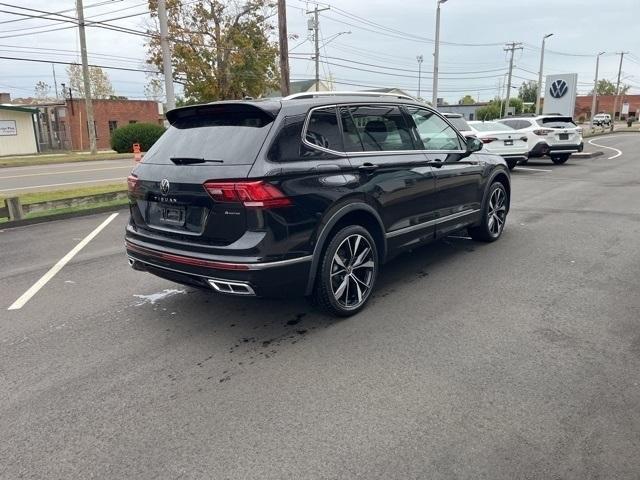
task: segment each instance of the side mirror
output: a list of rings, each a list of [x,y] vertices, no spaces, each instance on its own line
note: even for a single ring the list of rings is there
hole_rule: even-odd
[[[482,150],[483,146],[483,142],[474,136],[468,136],[464,138],[466,138],[467,146],[467,153],[473,153]]]

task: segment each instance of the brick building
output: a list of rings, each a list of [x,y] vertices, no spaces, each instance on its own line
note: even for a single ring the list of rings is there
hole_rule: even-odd
[[[111,133],[117,128],[132,123],[151,123],[163,125],[162,105],[155,101],[122,99],[106,100],[93,100],[94,122],[98,149],[110,149]],[[84,99],[67,100],[64,109],[57,109],[58,130],[67,135],[66,142],[72,150],[85,150],[89,149],[88,127]]]
[[[640,95],[620,95],[616,105],[616,119],[619,119],[623,103],[629,103],[629,113],[622,115],[622,119],[628,116],[635,116],[637,119],[640,115]],[[591,118],[591,109],[593,96],[577,96],[574,118],[579,119],[587,119]],[[612,114],[615,95],[603,95],[597,97],[597,101],[595,113],[607,113]]]

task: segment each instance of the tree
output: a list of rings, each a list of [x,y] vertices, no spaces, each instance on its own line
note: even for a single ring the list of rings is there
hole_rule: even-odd
[[[538,83],[539,82],[531,80],[526,82],[523,82],[519,88],[518,92],[518,97],[524,102],[529,103],[536,102]]]
[[[504,103],[504,99],[494,98],[485,106],[476,110],[476,120],[491,120],[503,117]],[[522,113],[523,107],[523,103],[521,99],[517,98],[510,98],[509,105],[515,108],[515,113],[517,114]]]
[[[46,100],[50,98],[49,94],[50,94],[51,89],[50,85],[43,81],[38,81],[35,86],[34,90],[36,91],[34,95],[36,99],[41,100]]]
[[[171,40],[174,81],[183,85],[185,101],[210,101],[241,98],[247,96],[257,97],[279,86],[277,44],[272,39],[275,28],[270,20],[276,12],[271,0],[249,0],[243,3],[232,0],[169,0],[167,4],[169,33]],[[148,43],[148,63],[162,70],[162,57],[157,30],[150,30],[151,37]],[[157,0],[149,0],[150,12],[157,12]]]
[[[474,98],[470,95],[467,94],[458,101],[458,104],[463,105],[471,105],[476,103]]]
[[[164,86],[162,78],[158,76],[154,76],[148,75],[146,84],[144,88],[145,96],[147,99],[152,100],[159,102],[163,101],[165,95],[164,92]]]
[[[114,90],[107,74],[99,67],[89,67],[89,76],[92,99],[107,99],[114,96]],[[72,64],[67,67],[67,73],[71,90],[76,97],[81,98],[85,97],[82,69],[81,65],[77,64]]]
[[[597,95],[616,95],[616,84],[606,79],[602,79],[598,81],[597,88]],[[621,84],[619,93],[622,95],[626,94],[631,87],[628,85]],[[591,90],[590,95],[593,95],[593,90]]]

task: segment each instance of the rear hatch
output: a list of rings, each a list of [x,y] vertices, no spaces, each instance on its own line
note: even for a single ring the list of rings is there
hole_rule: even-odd
[[[580,130],[570,117],[558,116],[552,117],[544,117],[537,122],[545,129],[550,129],[554,131],[547,135],[547,142],[551,145],[562,145],[560,144],[576,145],[582,142]]]
[[[504,155],[515,155],[519,154],[524,155],[528,150],[527,141],[527,137],[521,133],[514,130],[513,131],[497,132],[481,132],[477,133],[478,138],[485,144],[484,149],[492,153]]]
[[[155,237],[165,237],[174,241],[215,245],[226,245],[240,238],[247,230],[245,205],[241,202],[213,200],[214,195],[204,187],[205,183],[244,179],[248,174],[269,133],[277,112],[273,102],[266,108],[243,102],[212,104],[182,108],[168,112],[167,117],[171,126],[146,154],[129,179],[129,192],[133,225]]]

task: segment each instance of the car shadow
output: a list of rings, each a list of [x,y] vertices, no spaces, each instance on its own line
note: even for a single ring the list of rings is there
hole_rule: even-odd
[[[150,322],[149,329],[164,329],[171,342],[191,344],[195,342],[208,353],[197,355],[193,349],[194,367],[206,373],[206,380],[222,383],[259,363],[277,356],[300,343],[309,342],[311,337],[341,322],[349,322],[349,318],[336,318],[322,314],[303,298],[266,299],[228,296],[186,287],[181,293],[170,296],[155,304],[136,306],[139,316]],[[367,308],[353,318],[373,313],[384,304],[393,301],[393,293],[409,284],[420,284],[420,288],[428,290],[430,282],[439,280],[429,276],[429,271],[439,264],[459,255],[473,253],[486,246],[461,234],[445,238],[400,255],[382,266],[375,290]],[[207,339],[207,343],[202,344],[202,339]]]

